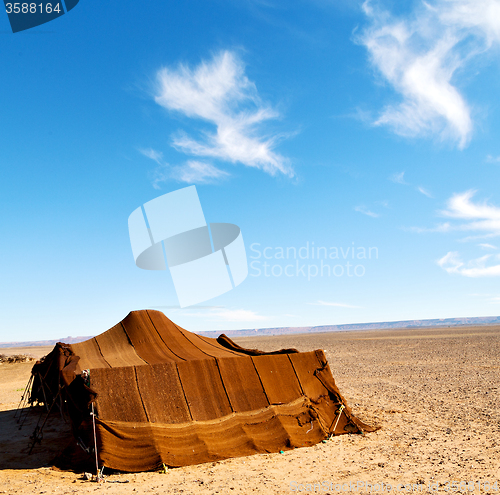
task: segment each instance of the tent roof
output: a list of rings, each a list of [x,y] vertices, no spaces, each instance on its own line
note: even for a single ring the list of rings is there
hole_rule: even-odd
[[[217,339],[201,336],[183,329],[165,316],[162,312],[149,309],[137,311],[132,311],[118,324],[97,336],[78,344],[70,344],[66,346],[74,355],[79,357],[75,372],[79,373],[86,369],[109,368],[116,368],[126,366],[138,366],[150,364],[176,363],[187,361],[250,356],[298,353],[297,349],[283,349],[271,352],[264,352],[254,349],[246,349],[236,344],[228,337],[221,335]]]
[[[77,372],[86,369],[109,368],[128,366],[152,365],[161,363],[211,359],[228,357],[243,356],[247,354],[229,349],[220,344],[216,339],[197,335],[182,328],[175,324],[161,312],[153,310],[131,311],[121,322],[98,336],[78,344],[73,344],[69,346],[75,355],[80,357],[77,367]],[[234,345],[235,350],[239,347]]]

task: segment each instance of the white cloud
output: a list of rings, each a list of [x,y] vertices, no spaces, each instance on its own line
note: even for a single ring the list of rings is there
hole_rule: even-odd
[[[234,52],[223,51],[208,62],[204,62],[192,69],[182,64],[175,68],[163,68],[157,72],[157,93],[154,100],[166,109],[179,112],[190,118],[202,120],[217,127],[215,133],[204,130],[202,139],[196,139],[181,131],[174,135],[172,145],[178,150],[191,155],[210,157],[261,169],[272,175],[280,173],[293,178],[294,172],[288,159],[273,150],[283,135],[265,135],[262,129],[264,122],[279,116],[276,111],[262,103],[254,83],[249,80],[245,74],[244,65]]]
[[[449,221],[440,224],[433,228],[424,228],[414,227],[407,229],[419,233],[432,232],[475,231],[479,233],[478,235],[465,238],[464,241],[475,240],[481,238],[486,238],[495,237],[500,235],[500,207],[489,204],[485,201],[481,202],[476,202],[472,199],[476,193],[476,190],[469,190],[462,193],[455,193],[447,202],[446,209],[437,212],[442,216],[454,219],[455,223]]]
[[[399,173],[395,173],[389,177],[389,181],[390,180],[395,183],[398,183],[403,185],[407,185],[409,184],[405,181],[404,177],[405,171]]]
[[[474,202],[472,199],[476,192],[473,189],[468,191],[454,194],[447,202],[447,209],[439,212],[444,216],[460,220],[464,220],[464,222],[455,226],[455,230],[464,230],[484,232],[484,237],[491,237],[500,235],[500,207],[488,204],[487,202]]]
[[[415,189],[417,190],[422,194],[430,198],[432,198],[432,197],[431,193],[424,188],[420,186],[419,186]]]
[[[376,125],[388,125],[397,133],[405,136],[440,135],[442,139],[452,138],[461,148],[465,147],[470,139],[473,127],[470,107],[454,84],[460,72],[474,56],[484,52],[500,41],[500,4],[498,0],[431,0],[421,3],[405,18],[397,18],[390,13],[378,7],[378,3],[367,0],[362,7],[371,24],[361,32],[359,40],[368,50],[373,65],[401,96],[402,100],[399,104],[387,106],[376,121]]]
[[[439,15],[440,19],[444,25],[449,25],[454,26],[458,29],[465,29],[468,33],[484,38],[485,46],[489,47],[494,43],[500,41],[500,3],[496,0],[446,0],[439,3],[439,9],[435,9]]]
[[[472,200],[477,191],[471,190],[462,193],[456,193],[447,201],[446,209],[437,212],[442,216],[448,217],[453,220],[438,225],[433,228],[413,228],[409,230],[419,233],[430,232],[454,232],[473,231],[479,234],[460,240],[465,241],[500,236],[500,208],[485,201],[481,202]],[[447,272],[473,278],[481,277],[500,276],[500,254],[489,254],[467,261],[463,261],[459,253],[455,251],[451,251],[437,261],[437,264]],[[483,249],[496,250],[496,246],[486,243],[482,243],[477,245]]]
[[[466,263],[462,261],[458,252],[448,252],[446,255],[437,261],[438,265],[450,274],[457,274],[468,277],[474,278],[483,277],[500,276],[500,263],[496,264],[491,264],[491,260],[499,261],[500,257],[490,255],[486,255],[476,259],[471,260]]]
[[[380,215],[377,213],[373,212],[365,207],[366,206],[356,206],[354,209],[355,211],[371,217],[374,218],[378,218]]]
[[[157,189],[161,188],[159,183],[171,181],[182,182],[190,184],[204,184],[217,182],[223,179],[228,178],[230,174],[210,164],[198,161],[189,160],[185,164],[172,166],[167,164],[163,164],[155,169],[152,174],[152,180],[153,186]]]
[[[307,303],[311,305],[324,306],[337,307],[354,309],[358,309],[361,307],[344,303],[332,302],[327,302],[320,300],[314,303]]]

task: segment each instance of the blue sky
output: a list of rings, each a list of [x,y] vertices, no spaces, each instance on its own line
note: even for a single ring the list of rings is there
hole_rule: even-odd
[[[293,0],[285,3],[272,0],[187,0],[183,2],[96,2],[82,0],[70,13],[44,25],[12,35],[6,14],[0,17],[2,69],[0,77],[1,251],[1,342],[97,334],[112,326],[133,309],[156,308],[187,329],[204,330],[335,324],[410,319],[500,315],[500,139],[499,61],[500,0],[434,0],[429,2]],[[180,308],[169,272],[141,270],[134,265],[126,221],[133,210],[156,196],[195,184],[207,221],[234,223],[241,228],[249,263],[249,277],[235,289],[196,307]],[[326,248],[327,259],[312,258],[313,248]]]

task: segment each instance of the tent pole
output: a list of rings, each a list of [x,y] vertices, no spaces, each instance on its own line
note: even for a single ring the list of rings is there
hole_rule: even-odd
[[[64,405],[63,398],[63,393],[59,394],[59,401],[58,406],[60,410],[61,418],[66,424],[67,422],[63,412],[63,403]],[[62,388],[61,384],[61,376],[59,376],[59,387],[62,391],[63,386]]]
[[[38,373],[40,380],[40,384],[44,398],[45,407],[48,412],[49,409],[49,405],[48,407],[46,392],[45,394],[44,380],[41,375],[42,374]]]
[[[20,410],[19,419],[18,417],[17,423],[19,424],[20,422],[19,430],[21,430],[30,412],[30,408],[26,408],[26,410],[24,412],[24,417],[23,414],[23,409]],[[32,375],[32,387],[34,384],[34,375]],[[33,408],[33,403],[31,403],[31,408]]]
[[[33,440],[29,452],[30,456],[36,443],[41,443],[42,437],[43,437],[42,432],[45,425],[49,417],[53,407],[57,400],[58,396],[61,392],[62,388],[60,387],[56,395],[53,400],[51,405],[47,413],[43,423],[41,427],[38,426],[43,413],[43,411],[40,415],[32,437],[29,438]]]
[[[345,407],[346,406],[342,404],[339,408],[337,412],[338,412],[338,415],[335,424],[332,429],[330,434],[333,435],[337,426],[343,411]]]
[[[96,481],[99,482],[101,481],[99,473],[98,459],[97,444],[96,435],[95,416],[94,407],[94,403],[92,402],[91,404],[92,410],[91,412],[93,424],[94,447],[95,454],[96,468]]]
[[[33,380],[33,375],[32,373],[24,391],[17,409],[14,415],[14,419],[17,416],[18,412],[24,408],[26,401],[25,399],[29,393],[29,389],[31,384]]]

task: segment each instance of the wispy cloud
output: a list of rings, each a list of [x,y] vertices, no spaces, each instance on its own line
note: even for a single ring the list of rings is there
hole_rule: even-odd
[[[405,181],[404,176],[405,172],[404,171],[402,172],[392,174],[389,178],[392,182],[404,185],[408,185],[409,184]]]
[[[480,243],[479,246],[484,249],[492,250],[496,250],[499,249],[495,246],[491,244],[485,243]]]
[[[138,149],[143,155],[155,161],[159,166],[150,173],[150,177],[154,188],[160,189],[160,184],[172,181],[193,184],[204,184],[217,182],[230,176],[230,174],[218,168],[211,164],[194,160],[190,160],[180,165],[171,165],[163,161],[163,153],[148,147],[147,149]]]
[[[355,211],[371,217],[374,218],[378,218],[380,215],[368,209],[364,206],[359,206],[354,207],[354,208]]]
[[[338,307],[343,308],[358,309],[362,308],[360,306],[350,305],[350,304],[335,302],[330,302],[319,300],[319,301],[311,303],[307,303],[311,305],[321,306]]]
[[[500,304],[500,295],[496,294],[469,294],[474,297],[479,297],[484,298],[489,302],[493,304]]]
[[[397,17],[380,7],[380,2],[367,0],[362,7],[370,23],[361,33],[358,39],[368,50],[373,65],[403,99],[399,104],[389,105],[384,109],[374,124],[390,126],[397,133],[405,136],[440,135],[442,139],[453,139],[463,149],[470,139],[473,127],[470,106],[454,84],[461,71],[475,56],[485,52],[500,41],[500,5],[498,0],[431,0],[422,2],[405,18]]]
[[[500,276],[500,256],[487,255],[471,260],[467,262],[463,262],[458,252],[448,252],[446,255],[437,261],[438,265],[450,274],[458,274],[464,276],[473,278],[484,277]]]
[[[210,164],[198,161],[190,160],[183,164],[179,165],[173,165],[163,164],[158,167],[152,172],[151,177],[153,185],[156,189],[160,189],[160,184],[171,181],[181,182],[191,184],[208,184],[218,182],[229,177],[230,174]]]
[[[432,198],[433,197],[429,191],[422,187],[421,186],[417,186],[416,189],[418,191],[422,194],[430,198]]]
[[[486,160],[487,163],[500,163],[500,156],[495,157],[491,155],[487,155]]]
[[[258,314],[251,310],[220,308],[215,307],[193,312],[191,311],[181,313],[185,316],[199,317],[214,321],[235,322],[249,322],[266,320],[267,317]],[[193,310],[197,308],[189,308]]]
[[[147,148],[137,150],[145,156],[153,160],[159,164],[160,165],[162,165],[163,159],[163,153],[158,151],[151,148]]]
[[[253,311],[249,310],[241,309],[225,309],[223,310],[214,311],[211,315],[211,317],[217,319],[225,321],[237,322],[252,321],[261,321],[266,319],[266,317],[258,314]]]
[[[294,171],[288,159],[273,150],[284,135],[278,134],[267,135],[263,128],[265,121],[279,117],[278,112],[261,101],[254,83],[249,80],[245,74],[245,67],[236,54],[230,51],[223,51],[209,61],[204,61],[194,69],[181,64],[175,68],[163,68],[158,71],[155,101],[166,109],[178,112],[190,118],[202,120],[216,127],[215,133],[203,128],[201,138],[194,138],[181,130],[173,136],[172,146],[178,150],[191,155],[214,158],[261,169],[272,175],[280,173],[290,177],[294,177]]]
[[[453,230],[452,226],[449,222],[445,222],[437,225],[434,227],[429,228],[421,227],[414,227],[404,228],[403,230],[410,231],[408,232],[423,233],[445,233],[450,232]]]
[[[395,183],[407,186],[410,186],[411,184],[405,180],[404,176],[405,172],[403,171],[404,172],[395,173],[390,176],[389,175],[389,180]],[[430,192],[421,186],[419,186],[415,187],[415,191],[416,190],[422,194],[430,198],[432,198],[432,196]]]

